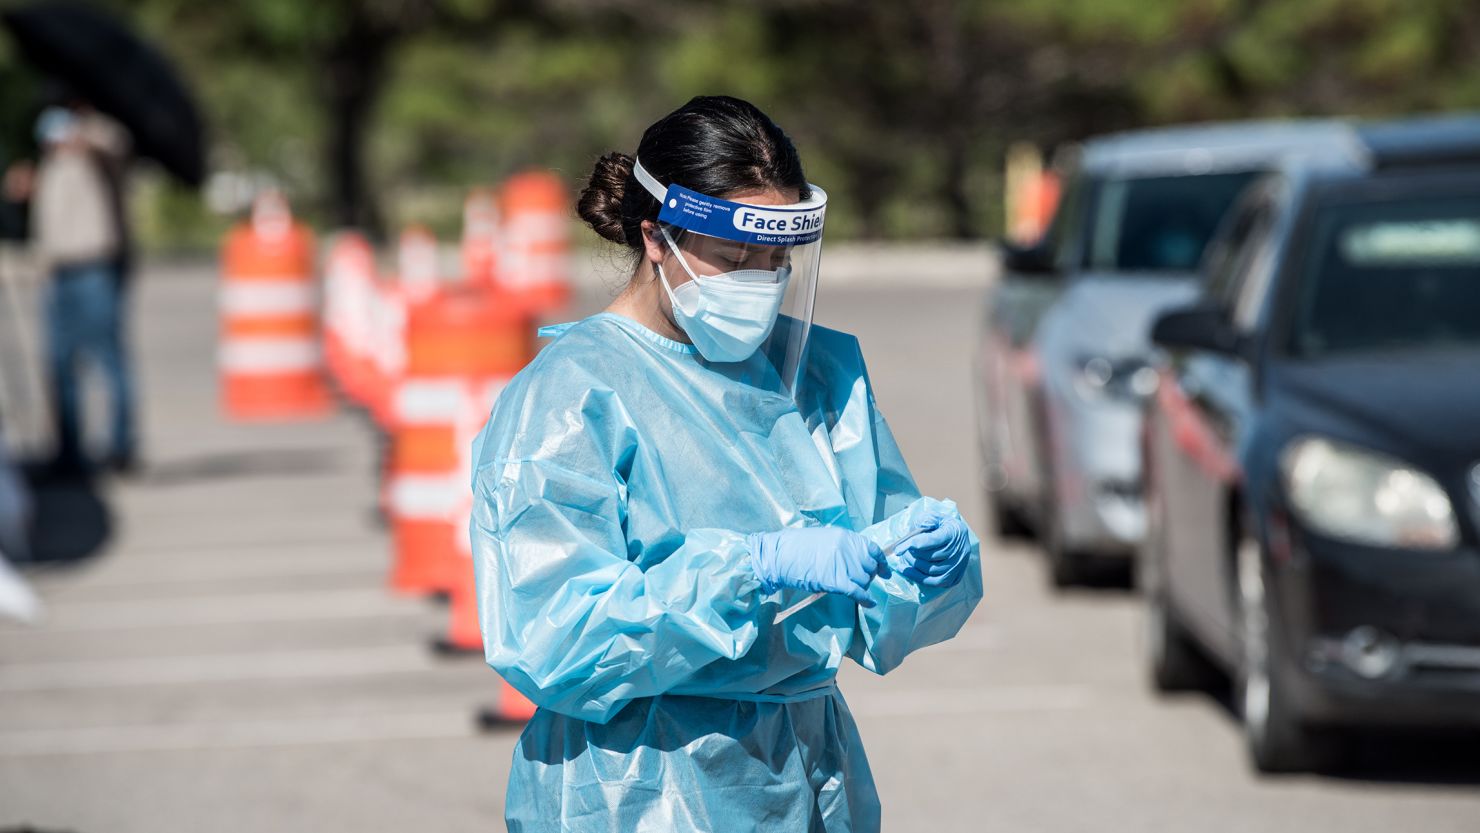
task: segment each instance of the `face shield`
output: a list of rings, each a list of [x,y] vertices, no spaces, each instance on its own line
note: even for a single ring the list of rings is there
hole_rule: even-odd
[[[637,180],[661,202],[658,224],[661,242],[670,256],[657,271],[672,304],[674,317],[705,360],[724,372],[757,386],[792,395],[801,372],[813,315],[826,194],[810,184],[811,197],[803,202],[783,205],[763,205],[732,201],[701,194],[678,185],[662,186],[637,162],[634,170]]]

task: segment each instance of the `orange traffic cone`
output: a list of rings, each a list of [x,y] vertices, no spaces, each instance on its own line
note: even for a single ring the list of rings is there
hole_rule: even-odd
[[[570,293],[570,223],[571,205],[561,180],[551,172],[531,171],[512,176],[503,186],[500,202],[503,225],[500,235],[503,245],[498,266],[498,284],[519,299],[520,303],[535,313],[546,313],[563,307],[568,301]]]
[[[371,344],[368,294],[374,291],[374,253],[364,236],[348,230],[337,235],[327,257],[325,272],[325,292],[323,318],[323,353],[328,372],[340,391],[351,401],[362,404],[366,395],[366,365],[370,359]]]
[[[471,469],[470,446],[504,384],[528,362],[533,352],[533,329],[526,316],[488,289],[449,288],[433,299],[409,308],[406,326],[405,372],[394,388],[389,419],[392,442],[386,491],[395,551],[390,583],[396,591],[408,593],[451,592],[456,601],[459,585],[471,580],[471,559],[467,548]],[[462,626],[450,628],[447,641],[457,650],[482,649],[475,609],[470,630]],[[467,612],[458,607],[458,622],[467,620]]]
[[[500,695],[498,701],[492,706],[480,709],[476,718],[478,724],[481,729],[488,731],[515,725],[522,725],[535,715],[536,706],[500,677]]]
[[[318,339],[318,312],[313,270],[314,248],[312,233],[294,222],[284,198],[271,190],[260,195],[254,203],[251,220],[228,233],[222,253],[222,281],[219,302],[221,313],[221,340],[218,359],[221,378],[221,404],[228,417],[238,420],[310,419],[325,415],[332,405],[323,378]]]
[[[433,644],[435,652],[445,655],[482,653],[483,649],[482,635],[478,613],[476,585],[471,574],[471,560],[457,565],[468,569],[458,572],[450,592],[448,633],[435,639]],[[467,572],[466,577],[460,572]]]
[[[447,633],[434,642],[434,649],[443,654],[466,654],[482,652],[483,644],[470,531],[473,506],[473,493],[466,485],[470,482],[474,463],[471,454],[473,440],[486,422],[489,413],[506,380],[498,380],[481,388],[469,387],[458,419],[456,444],[461,456],[460,478],[464,486],[457,520],[455,524],[457,549],[452,571],[453,580],[449,590],[449,619]]]
[[[461,249],[465,283],[482,286],[492,286],[495,280],[498,245],[499,223],[497,203],[492,191],[485,188],[475,188],[469,195],[465,203],[462,244]]]
[[[421,302],[433,297],[443,284],[440,266],[437,240],[427,228],[417,225],[411,225],[404,230],[400,238],[397,251],[398,283],[407,290],[412,301]]]
[[[446,285],[440,277],[436,239],[424,227],[412,225],[402,233],[397,250],[397,273],[393,279],[380,282],[372,295],[371,311],[374,359],[367,389],[366,405],[377,425],[387,432],[394,431],[396,391],[406,371],[409,318],[414,307],[434,301]]]
[[[392,413],[394,386],[403,375],[406,361],[406,328],[410,301],[405,289],[392,280],[380,280],[375,283],[370,298],[370,325],[371,341],[364,385],[363,403],[377,426],[388,432],[393,421]]]

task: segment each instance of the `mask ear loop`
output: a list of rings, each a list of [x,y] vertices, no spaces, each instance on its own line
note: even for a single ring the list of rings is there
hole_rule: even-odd
[[[645,169],[640,160],[634,160],[633,176],[661,205],[667,197],[667,189],[663,186]],[[690,268],[682,254],[663,225],[658,223],[658,228],[667,245],[677,259],[680,265],[690,278],[697,283],[699,279],[698,275]],[[661,277],[661,264],[654,264]],[[672,290],[668,285],[665,278],[664,283],[671,296]]]
[[[687,314],[694,314],[683,307],[667,278],[660,261],[654,263],[654,270],[658,277],[673,307]],[[684,262],[681,255],[677,250],[667,232],[659,225],[659,230],[665,241],[686,271],[689,270]]]
[[[699,276],[688,266],[682,253],[678,248],[665,228],[660,223],[659,230],[670,250],[674,255],[683,269],[694,282],[699,282]]]
[[[655,270],[660,281],[668,297],[673,308],[681,310],[687,314],[691,314],[688,310],[684,309],[664,274],[661,264],[655,264]]]

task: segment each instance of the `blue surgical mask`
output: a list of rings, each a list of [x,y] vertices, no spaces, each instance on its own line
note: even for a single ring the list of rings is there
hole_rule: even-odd
[[[676,321],[689,337],[700,354],[708,361],[725,363],[741,361],[752,355],[773,330],[790,278],[789,266],[774,270],[738,270],[710,276],[699,276],[692,271],[664,228],[663,238],[691,280],[674,289],[666,279],[661,264],[656,264],[656,270],[670,299]]]

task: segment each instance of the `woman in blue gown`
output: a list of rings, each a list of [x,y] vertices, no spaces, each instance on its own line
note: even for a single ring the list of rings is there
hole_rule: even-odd
[[[733,98],[701,96],[646,130],[635,157],[612,153],[599,160],[580,201],[580,214],[598,234],[633,253],[631,282],[605,312],[541,332],[554,340],[505,388],[475,446],[473,544],[487,661],[539,707],[515,749],[506,803],[506,822],[512,831],[870,831],[879,829],[879,802],[861,739],[834,677],[845,656],[880,675],[896,668],[910,651],[953,637],[982,596],[978,542],[951,501],[921,497],[875,399],[857,338],[810,323],[826,195],[805,180],[793,143],[753,105]]]

